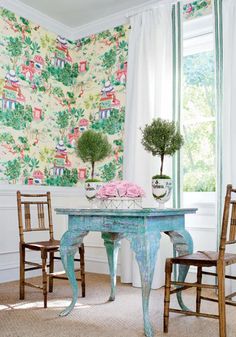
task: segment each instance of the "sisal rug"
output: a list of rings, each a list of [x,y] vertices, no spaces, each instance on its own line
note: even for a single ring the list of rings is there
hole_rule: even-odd
[[[50,293],[48,297],[48,309],[43,309],[42,293],[36,289],[26,287],[26,298],[23,302],[18,299],[18,282],[13,282],[0,284],[0,337],[143,337],[143,324],[141,298],[141,290],[128,285],[121,284],[118,280],[117,289],[117,296],[115,302],[107,302],[109,294],[109,277],[105,275],[89,274],[86,274],[86,298],[79,298],[78,303],[70,315],[66,317],[57,317],[61,310],[70,303],[71,291],[67,281],[55,280],[54,287],[54,293]],[[154,328],[155,336],[176,337],[218,337],[218,321],[210,319],[183,316],[181,315],[171,314],[170,318],[169,333],[165,335],[162,331],[163,293],[163,289],[158,290],[152,290],[150,298],[150,312],[152,323]],[[236,337],[236,308],[232,307],[227,307],[227,337]],[[186,304],[193,307],[195,302],[193,291],[186,291],[184,297]],[[217,305],[213,303],[209,303],[205,302],[202,307],[216,313]],[[173,302],[177,303],[173,295]]]

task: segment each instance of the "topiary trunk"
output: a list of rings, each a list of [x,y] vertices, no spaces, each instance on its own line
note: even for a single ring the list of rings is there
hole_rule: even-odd
[[[95,162],[92,162],[91,165],[92,165],[91,178],[92,179],[94,179],[94,172],[95,166]]]
[[[162,177],[163,170],[164,158],[164,154],[162,154],[161,157],[161,163],[160,170],[160,174]]]

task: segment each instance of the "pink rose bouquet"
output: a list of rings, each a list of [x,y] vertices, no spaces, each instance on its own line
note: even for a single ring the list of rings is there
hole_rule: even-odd
[[[139,198],[144,196],[145,194],[142,188],[135,184],[127,181],[114,181],[116,182],[111,182],[104,185],[100,188],[96,195],[96,197],[101,199],[116,198],[124,197],[125,198]]]

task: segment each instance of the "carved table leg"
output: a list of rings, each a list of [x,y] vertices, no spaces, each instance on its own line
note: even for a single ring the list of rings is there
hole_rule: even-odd
[[[144,233],[136,234],[129,234],[125,237],[130,241],[132,250],[134,251],[139,268],[140,272],[142,289],[142,300],[143,310],[144,328],[144,332],[147,337],[153,337],[153,330],[150,322],[149,313],[149,300],[154,271],[156,262],[157,254],[159,247],[160,239],[161,235],[159,230],[152,230],[154,231]]]
[[[77,231],[75,232],[73,231],[68,231],[64,233],[60,242],[60,253],[62,262],[68,278],[70,284],[72,288],[73,296],[73,298],[70,305],[64,310],[60,313],[60,316],[65,316],[69,314],[73,309],[77,301],[78,295],[78,283],[77,283],[75,274],[74,269],[74,256],[83,241],[84,236],[85,236],[89,233],[86,231],[81,232]]]
[[[124,236],[123,234],[115,233],[102,233],[102,236],[106,250],[108,259],[109,268],[111,280],[111,291],[109,299],[109,301],[113,301],[115,300],[116,288],[116,283],[117,265],[118,253],[120,245],[120,241]]]
[[[193,243],[192,238],[188,231],[184,229],[182,230],[166,232],[165,232],[170,238],[174,248],[175,254],[178,253],[178,256],[189,254],[193,253]],[[185,265],[179,265],[178,276],[178,281],[180,282],[184,282],[188,272],[189,268],[189,266]],[[190,311],[188,310],[190,309],[184,305],[182,297],[182,292],[178,292],[177,295],[177,299],[180,306],[182,310]]]

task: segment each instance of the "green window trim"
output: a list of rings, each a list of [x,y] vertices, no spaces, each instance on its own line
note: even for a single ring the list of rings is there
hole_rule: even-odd
[[[172,10],[172,41],[173,73],[173,114],[172,119],[180,125],[181,112],[182,96],[182,40],[182,4],[183,3],[179,2],[173,5]],[[178,209],[181,205],[181,189],[182,183],[181,174],[180,157],[181,155],[179,150],[173,157],[172,166],[173,192],[173,207]]]

